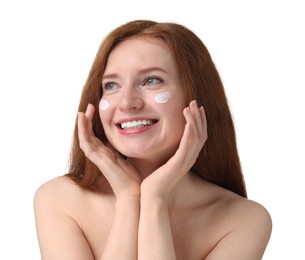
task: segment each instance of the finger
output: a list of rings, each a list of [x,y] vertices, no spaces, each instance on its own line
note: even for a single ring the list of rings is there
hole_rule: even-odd
[[[190,104],[190,111],[191,111],[194,118],[194,121],[196,125],[196,129],[198,132],[199,143],[203,145],[205,142],[207,138],[207,122],[205,112],[203,107],[202,105],[199,109],[197,103],[194,101],[193,100]]]
[[[89,137],[87,129],[87,120],[85,114],[82,112],[78,112],[78,121],[77,119],[78,125],[78,136],[80,141],[89,140]]]
[[[200,114],[203,127],[203,133],[202,131],[204,141],[206,140],[208,136],[207,129],[207,120],[204,108],[203,107],[202,105],[199,109]]]
[[[90,140],[86,125],[86,117],[84,113],[80,112],[78,114],[78,133],[79,143],[80,147],[85,154],[87,156],[92,150],[90,143]]]
[[[94,106],[93,105],[89,103],[86,109],[85,115],[88,120],[91,121],[93,117],[95,110]]]
[[[88,132],[89,132],[91,136],[95,136],[94,135],[92,127],[92,120],[94,115],[95,109],[93,105],[92,104],[88,104],[87,108],[85,112],[85,114],[88,124],[87,122],[87,126]]]
[[[192,112],[190,107],[188,107],[184,109],[183,113],[187,123],[193,125],[193,127],[189,130],[191,130],[193,134],[192,137],[195,138],[199,138],[199,136],[197,124],[194,116]],[[193,100],[190,105],[190,106],[193,105]],[[199,111],[197,111],[198,113],[198,117],[199,115]],[[197,106],[196,103],[195,105]],[[193,109],[194,111],[194,108]]]
[[[196,102],[191,102],[190,107],[192,108],[186,108],[183,112],[189,126],[190,127],[186,128],[183,136],[181,140],[181,150],[184,154],[184,157],[189,159],[191,162],[196,159],[205,142],[204,133],[206,124],[202,123],[205,118],[205,114],[201,112],[203,108],[198,109]],[[193,112],[192,114],[191,109]]]
[[[194,122],[196,126],[196,129],[198,132],[199,137],[201,137],[203,133],[204,129],[203,123],[201,115],[200,109],[199,109],[196,101],[192,101],[190,104],[190,110],[192,114]]]
[[[101,141],[95,136],[92,130],[92,124],[83,112],[79,112],[78,115],[78,135],[81,149],[83,150],[87,157],[88,157],[89,154],[92,154],[92,151],[96,150],[98,147],[102,147],[103,145]],[[89,111],[88,117],[91,118],[91,115],[92,111]],[[88,112],[88,111],[89,110],[85,111]]]
[[[195,124],[195,123],[194,119],[190,110],[190,107],[186,107],[183,111],[183,114],[185,118],[187,123],[191,124]]]
[[[190,110],[188,107],[184,109],[183,113],[186,119],[187,123],[186,123],[182,138],[181,139],[178,151],[185,157],[185,154],[190,154],[190,150],[192,150],[194,146],[193,144],[196,134],[197,136],[195,129],[194,121],[191,114]]]

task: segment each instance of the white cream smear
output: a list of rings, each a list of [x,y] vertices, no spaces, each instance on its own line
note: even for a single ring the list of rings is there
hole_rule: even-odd
[[[163,92],[155,96],[155,101],[160,104],[164,104],[167,103],[172,96],[171,92]]]
[[[102,99],[99,104],[99,108],[102,110],[107,110],[108,109],[110,105],[109,105],[108,101],[107,101],[103,99]]]

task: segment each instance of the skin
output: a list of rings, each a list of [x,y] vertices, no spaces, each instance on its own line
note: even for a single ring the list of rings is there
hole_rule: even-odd
[[[98,166],[112,187],[113,194],[84,190],[65,177],[59,177],[46,183],[39,188],[35,197],[35,211],[37,232],[43,259],[87,259],[134,259],[165,259],[250,260],[261,259],[271,233],[271,219],[266,209],[257,203],[241,197],[229,191],[208,182],[191,173],[190,170],[207,139],[207,123],[203,107],[198,107],[194,100],[185,108],[185,101],[174,59],[166,46],[159,41],[135,38],[123,42],[114,49],[109,57],[103,80],[103,98],[111,104],[107,110],[94,111],[94,107],[89,104],[85,113],[79,112],[78,122],[80,145],[87,157]],[[95,112],[99,113],[109,143],[104,144],[93,134],[91,120]],[[135,119],[148,119],[154,122],[151,126],[135,129],[123,130],[118,127],[118,123]],[[153,100],[156,95],[165,91],[174,94],[166,104],[158,104]],[[127,160],[120,155],[127,155]]]

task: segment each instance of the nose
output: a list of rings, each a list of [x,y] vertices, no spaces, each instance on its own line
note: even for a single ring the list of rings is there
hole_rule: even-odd
[[[144,104],[143,96],[140,90],[139,90],[134,87],[130,86],[125,86],[122,95],[119,106],[122,111],[133,111],[143,108]]]

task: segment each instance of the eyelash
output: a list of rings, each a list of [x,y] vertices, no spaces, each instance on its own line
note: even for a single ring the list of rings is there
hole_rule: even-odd
[[[116,85],[114,86],[118,87],[118,84],[115,82],[111,81],[109,82],[105,82],[107,83],[103,84],[103,89],[107,91],[108,90],[112,90],[113,88],[110,89],[110,85]]]
[[[163,83],[161,82],[165,82],[159,77],[153,76],[149,76],[147,77],[146,77],[141,85],[141,86],[150,85],[157,85]],[[110,91],[119,87],[119,86],[116,82],[110,81],[103,84],[103,90],[108,91]],[[156,80],[159,82],[155,83],[147,83],[152,80]],[[112,88],[110,87],[113,86]]]
[[[146,85],[150,80],[155,80],[159,81],[156,83],[152,83],[147,85],[157,85],[163,82],[164,81],[160,78],[155,76],[149,76],[145,78],[143,82],[142,86]]]

